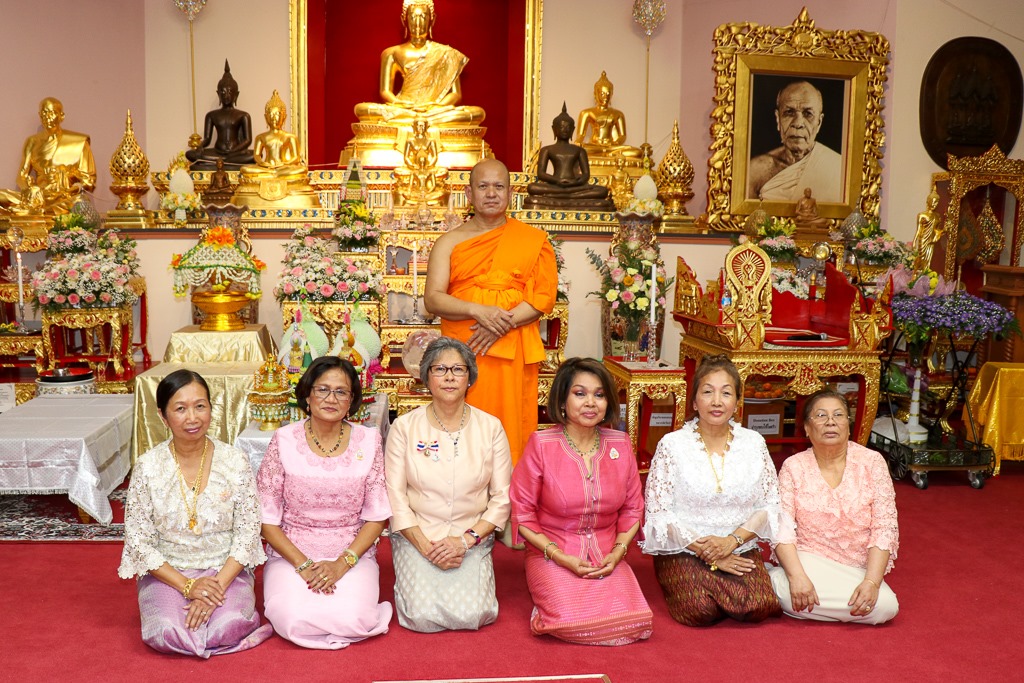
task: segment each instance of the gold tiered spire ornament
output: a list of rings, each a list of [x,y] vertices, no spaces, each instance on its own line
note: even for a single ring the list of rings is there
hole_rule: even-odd
[[[351,158],[358,157],[364,166],[375,168],[395,168],[403,164],[402,140],[411,134],[414,119],[424,119],[440,133],[439,165],[448,168],[471,168],[477,161],[493,155],[483,138],[487,129],[480,126],[486,116],[484,110],[477,106],[461,105],[462,94],[460,76],[469,59],[455,48],[430,40],[436,15],[433,0],[403,0],[401,17],[409,41],[385,49],[381,56],[379,87],[382,103],[370,102],[357,104],[354,111],[359,121],[351,126],[355,136],[341,153],[339,166],[345,167]],[[399,91],[394,91],[400,76],[402,85]]]
[[[125,132],[121,142],[111,159],[109,166],[113,182],[109,189],[119,198],[117,207],[107,213],[106,223],[110,227],[126,229],[152,227],[152,219],[141,203],[142,198],[149,190],[148,175],[151,168],[147,157],[135,138],[130,108],[127,112]]]
[[[662,220],[664,228],[668,230],[677,230],[693,226],[694,222],[684,205],[695,196],[691,188],[694,178],[694,170],[680,143],[678,121],[674,121],[671,143],[656,171],[658,190],[658,198],[665,204],[665,213]]]

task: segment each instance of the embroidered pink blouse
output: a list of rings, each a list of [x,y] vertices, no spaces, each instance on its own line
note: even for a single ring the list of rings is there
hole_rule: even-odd
[[[786,529],[779,533],[778,543],[795,543],[799,550],[814,553],[848,566],[866,567],[868,550],[872,546],[890,552],[886,573],[892,570],[899,546],[897,513],[894,488],[884,459],[879,453],[850,441],[842,482],[833,490],[824,479],[811,449],[791,456],[783,463],[779,476],[782,506],[796,521],[796,530]]]
[[[611,551],[617,534],[628,530],[643,518],[644,500],[635,457],[626,434],[612,429],[601,429],[601,447],[591,460],[592,472],[588,475],[583,458],[570,447],[559,427],[531,434],[521,459],[513,472],[511,492],[514,541],[520,543],[519,526],[543,533],[563,551],[597,564]],[[529,544],[528,551],[536,553],[541,552]]]
[[[260,500],[262,523],[278,526],[299,549],[310,558],[331,559],[338,557],[350,544],[366,521],[384,521],[390,517],[391,511],[384,480],[384,461],[381,436],[376,429],[348,424],[352,431],[347,449],[337,456],[325,458],[313,453],[306,441],[304,420],[278,429],[273,436],[257,476],[257,488]],[[371,546],[366,555],[373,557],[377,547]],[[276,552],[268,546],[268,555],[275,556]]]

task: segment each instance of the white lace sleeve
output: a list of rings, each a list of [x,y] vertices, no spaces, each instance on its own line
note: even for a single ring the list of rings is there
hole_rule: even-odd
[[[795,520],[782,509],[779,481],[774,464],[769,454],[766,443],[760,437],[760,455],[762,467],[758,487],[758,499],[754,505],[754,510],[749,518],[741,526],[773,544],[777,543],[779,538],[791,536],[795,528]]]
[[[677,460],[678,432],[667,435],[659,442],[649,470],[645,493],[646,519],[643,527],[644,539],[640,544],[646,554],[670,554],[679,553],[694,540],[702,535],[687,525],[684,515],[679,512],[685,504]]]
[[[150,493],[146,453],[137,460],[126,497],[124,530],[125,541],[118,573],[120,578],[125,579],[143,575],[162,566],[166,560],[157,547],[158,533],[154,519],[154,508]]]
[[[261,540],[261,527],[260,510],[253,472],[244,453],[238,449],[224,445],[224,456],[231,458],[232,472],[234,488],[233,530],[229,555],[242,565],[252,569],[266,561],[266,557]]]

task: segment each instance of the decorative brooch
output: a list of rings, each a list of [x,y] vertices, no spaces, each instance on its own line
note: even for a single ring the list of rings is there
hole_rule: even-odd
[[[620,455],[617,449],[613,447],[610,451],[609,458],[613,460],[619,459]]]
[[[420,440],[416,445],[417,451],[428,457],[435,462],[439,461],[439,444],[437,440],[429,443]]]

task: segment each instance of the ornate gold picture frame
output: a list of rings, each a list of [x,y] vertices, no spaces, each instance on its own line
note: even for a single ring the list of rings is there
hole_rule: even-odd
[[[747,183],[752,159],[765,152],[765,140],[780,147],[780,135],[774,112],[776,94],[789,83],[807,81],[822,94],[824,118],[815,145],[822,145],[841,156],[841,177],[834,197],[816,197],[819,216],[839,221],[858,207],[867,218],[877,217],[881,182],[880,163],[884,141],[883,96],[889,58],[889,41],[880,34],[862,31],[827,31],[816,29],[805,8],[790,27],[763,26],[753,23],[723,24],[714,33],[716,86],[711,126],[712,140],[708,165],[708,212],[699,221],[715,231],[738,231],[760,202]],[[771,215],[794,216],[797,196],[789,200],[764,201],[761,207]]]

